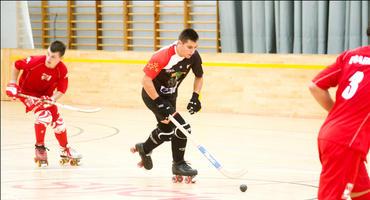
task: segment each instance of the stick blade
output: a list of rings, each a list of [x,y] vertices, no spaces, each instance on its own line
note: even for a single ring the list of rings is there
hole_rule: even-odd
[[[93,113],[98,112],[102,110],[103,109],[99,107],[95,108],[79,108],[67,105],[59,104],[57,105],[66,109],[80,112],[87,113]]]
[[[80,108],[76,111],[87,113],[93,113],[98,112],[102,110],[103,109],[99,107],[99,108],[84,109]]]
[[[247,169],[243,169],[238,171],[228,171],[223,168],[219,169],[219,171],[226,177],[232,179],[237,179],[241,178],[248,172]]]

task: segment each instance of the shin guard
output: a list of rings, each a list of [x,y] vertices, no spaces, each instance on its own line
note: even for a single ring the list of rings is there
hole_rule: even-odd
[[[66,147],[68,143],[67,138],[67,136],[66,127],[65,127],[63,118],[59,115],[58,119],[54,122],[53,123],[53,127],[56,139],[58,140],[60,146],[62,147]]]
[[[52,116],[50,112],[46,110],[43,110],[36,113],[35,112],[36,119],[34,124],[36,140],[36,144],[41,145],[43,145],[47,126],[50,125],[50,124],[52,120]]]
[[[172,154],[174,163],[175,162],[179,162],[184,160],[184,156],[187,142],[187,137],[177,128],[175,128],[175,131],[174,136],[171,141],[172,149]],[[184,128],[186,130],[190,133],[191,133],[191,128],[189,124],[185,122],[185,121],[181,116],[181,115],[177,113],[174,117]]]

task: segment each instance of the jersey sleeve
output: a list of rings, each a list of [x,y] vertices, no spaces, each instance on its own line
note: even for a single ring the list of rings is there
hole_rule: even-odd
[[[196,77],[202,77],[203,75],[202,60],[198,52],[199,51],[195,51],[194,56],[194,64],[192,66],[192,70]]]
[[[63,65],[63,67],[61,67],[60,74],[60,78],[57,84],[57,91],[58,91],[64,94],[67,90],[68,86],[68,72],[67,68]]]
[[[35,56],[31,56],[29,57],[15,61],[15,68],[19,70],[26,70],[32,68],[36,64],[39,59],[40,58]]]
[[[166,52],[158,52],[152,56],[150,60],[144,68],[143,70],[146,75],[152,79],[154,79],[160,72],[165,66],[164,60],[166,56],[163,54]]]
[[[342,69],[343,63],[343,58],[346,53],[347,52],[343,52],[336,60],[336,62],[330,65],[319,73],[312,81],[314,83],[320,88],[325,90],[331,87],[333,87],[337,86]]]

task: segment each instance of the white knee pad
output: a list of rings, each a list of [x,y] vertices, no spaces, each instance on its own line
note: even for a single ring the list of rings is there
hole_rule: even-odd
[[[59,117],[53,124],[53,128],[55,133],[57,133],[57,134],[65,131],[66,129],[63,118],[60,115]]]
[[[36,119],[35,123],[38,124],[44,124],[42,125],[47,126],[51,124],[52,120],[52,116],[50,111],[46,110],[42,110],[40,111],[36,113],[35,112]]]

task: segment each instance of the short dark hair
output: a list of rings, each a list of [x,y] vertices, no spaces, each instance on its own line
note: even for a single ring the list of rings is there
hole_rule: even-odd
[[[56,40],[58,41],[53,41],[50,45],[49,47],[51,52],[56,53],[54,52],[59,52],[60,57],[61,57],[65,54],[66,46],[63,42]]]
[[[180,41],[184,43],[188,41],[189,40],[196,42],[199,38],[198,34],[197,33],[194,29],[190,28],[187,28],[183,30],[180,34],[178,38]]]
[[[367,29],[367,36],[370,36],[370,25]]]

